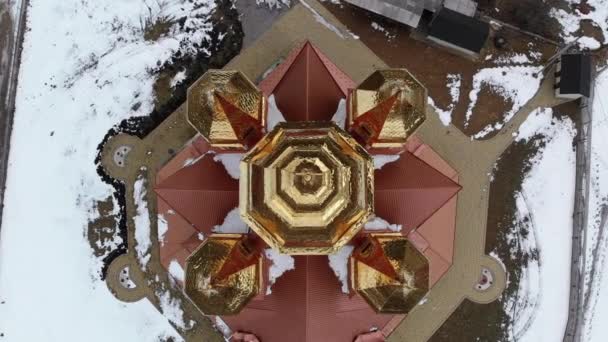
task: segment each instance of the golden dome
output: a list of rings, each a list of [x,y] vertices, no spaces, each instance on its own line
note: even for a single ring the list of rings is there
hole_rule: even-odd
[[[353,288],[378,312],[382,313],[403,314],[407,313],[416,306],[429,290],[429,266],[427,258],[413,246],[409,240],[397,233],[385,233],[383,234],[370,234],[367,241],[361,244],[353,253],[351,257],[351,280]]]
[[[386,69],[376,71],[369,76],[351,93],[348,104],[349,108],[347,121],[348,129],[360,142],[368,147],[380,149],[385,148],[398,148],[403,146],[410,135],[423,123],[426,118],[427,92],[424,86],[405,69]]]
[[[248,144],[252,145],[261,139],[264,129],[267,106],[265,98],[260,90],[245,76],[240,71],[220,70],[209,70],[188,89],[187,100],[187,118],[191,125],[214,147],[230,149],[246,149]]]
[[[253,148],[241,161],[240,194],[240,207],[241,215],[251,228],[272,247],[289,254],[329,254],[347,243],[361,228],[373,213],[373,162],[369,154],[349,135],[332,123],[300,123],[281,123]]]
[[[249,249],[245,242],[245,236],[240,234],[218,234],[209,236],[194,253],[187,258],[186,265],[184,291],[193,302],[207,315],[228,315],[237,314],[259,292],[261,279],[260,275],[261,269],[259,254]]]

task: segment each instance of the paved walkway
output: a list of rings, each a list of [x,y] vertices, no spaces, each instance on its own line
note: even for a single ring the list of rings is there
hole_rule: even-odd
[[[390,336],[389,341],[427,341],[466,297],[481,304],[493,301],[499,296],[505,286],[505,273],[498,262],[484,254],[489,190],[489,175],[496,160],[512,142],[514,133],[532,110],[540,106],[553,107],[556,103],[553,94],[553,80],[550,76],[543,83],[539,92],[496,137],[485,141],[473,141],[453,126],[444,127],[431,107],[428,108],[428,119],[419,131],[418,135],[459,172],[460,182],[463,188],[458,197],[456,236],[453,266],[429,293],[427,301],[412,311]],[[151,259],[143,272],[135,257],[134,217],[133,184],[137,177],[144,176],[151,182],[159,168],[195,134],[194,130],[186,123],[183,105],[142,141],[126,134],[113,137],[104,148],[102,163],[109,174],[127,184],[127,219],[129,248],[128,254],[114,261],[108,273],[108,285],[119,299],[129,301],[145,297],[158,306],[158,291],[162,288],[171,288],[174,296],[181,299],[186,316],[184,320],[196,321],[194,328],[188,330],[178,329],[187,340],[217,341],[220,337],[212,329],[210,323],[183,295],[179,288],[170,282],[159,261],[155,207],[157,201],[150,188],[147,197],[152,222],[151,233],[152,240]],[[274,26],[227,65],[225,69],[238,69],[244,73],[254,81],[298,42],[308,38],[358,83],[375,70],[386,67],[385,63],[357,39],[316,1],[306,0],[305,4],[299,3],[281,17]],[[473,289],[484,266],[494,274],[494,286],[482,293]],[[127,289],[116,282],[118,274],[128,266],[138,290]],[[120,167],[113,163],[113,152],[124,144],[133,148],[127,157],[126,166]]]

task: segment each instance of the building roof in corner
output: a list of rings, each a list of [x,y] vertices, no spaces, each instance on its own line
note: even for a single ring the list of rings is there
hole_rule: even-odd
[[[591,56],[583,54],[566,54],[561,57],[560,86],[560,93],[565,94],[580,94],[589,98],[591,89]]]
[[[479,53],[485,44],[489,33],[489,24],[476,19],[446,8],[442,8],[431,22],[429,32],[429,36],[457,46],[475,53]]]

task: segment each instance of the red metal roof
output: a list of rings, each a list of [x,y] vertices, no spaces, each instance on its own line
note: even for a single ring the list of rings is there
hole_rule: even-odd
[[[278,66],[258,85],[267,96],[274,95],[277,106],[287,121],[329,121],[336,112],[339,101],[346,97],[349,88],[356,86],[353,81],[307,40],[301,45],[292,50],[283,63]]]
[[[329,267],[327,256],[295,256],[296,268],[279,278],[270,295],[257,297],[237,316],[222,317],[234,331],[254,332],[263,342],[284,341],[352,341],[357,335],[377,326],[386,336],[404,316],[376,314],[361,297],[341,293],[341,285]],[[449,268],[452,261],[456,207],[456,194],[460,188],[455,171],[429,147],[413,135],[406,144],[406,150],[397,161],[386,165],[376,172],[376,214],[390,222],[404,225],[403,233],[429,258],[430,286],[434,285]],[[158,172],[155,190],[158,196],[158,213],[164,215],[169,228],[160,244],[161,263],[167,268],[173,259],[183,266],[186,258],[200,243],[199,231],[209,234],[214,225],[221,224],[229,211],[238,206],[238,181],[230,177],[221,164],[214,161],[212,154],[206,155],[192,165],[184,167],[185,161],[196,159],[209,151],[209,144],[199,135]],[[274,94],[277,104],[287,120],[331,120],[339,102],[355,84],[312,44],[305,42],[293,50],[290,54],[259,86],[267,96]],[[268,261],[264,260],[263,277],[268,277]]]
[[[375,172],[375,211],[376,215],[394,224],[402,224],[404,234],[419,226],[440,208],[460,190],[460,185],[417,157],[409,151],[404,151],[397,161],[388,164]]]
[[[295,256],[295,270],[288,271],[279,278],[272,288],[272,294],[265,296],[262,300],[254,299],[238,315],[221,317],[234,331],[244,331],[254,333],[262,342],[310,342],[331,341],[342,342],[353,341],[358,334],[368,332],[373,326],[383,330],[394,318],[400,319],[404,316],[376,314],[360,296],[349,297],[341,292],[341,285],[330,267],[327,256]]]
[[[159,198],[163,199],[173,210],[200,232],[209,234],[214,226],[222,223],[228,212],[238,206],[238,181],[230,177],[221,163],[214,161],[214,154],[206,154],[192,165],[182,168],[156,185],[154,189]]]

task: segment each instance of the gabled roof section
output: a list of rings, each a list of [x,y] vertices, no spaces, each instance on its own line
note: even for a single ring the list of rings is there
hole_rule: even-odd
[[[266,96],[274,95],[277,106],[287,121],[330,121],[337,108],[339,101],[347,96],[348,90],[355,87],[354,82],[309,41],[305,42],[293,49],[282,63],[273,70],[265,79],[260,82],[259,86]]]
[[[214,226],[222,223],[228,212],[238,206],[238,181],[230,177],[222,164],[214,160],[214,154],[206,154],[192,165],[183,168],[156,185],[154,189],[157,195],[163,199],[175,212],[191,224],[199,231],[208,234]]]
[[[408,231],[420,225],[440,208],[460,190],[461,186],[443,174],[408,151],[405,151],[397,161],[388,164],[375,172],[375,214],[392,223],[403,225],[403,229]]]
[[[382,330],[395,319],[399,319],[403,317],[387,314],[378,314],[359,296],[350,297],[341,292],[341,285],[330,267],[327,256],[294,256],[296,268],[283,274],[272,287],[272,293],[261,300],[252,300],[238,315],[221,317],[233,331],[247,331],[253,333],[262,341],[316,342],[321,341],[353,341],[358,334],[368,332],[373,326]]]

